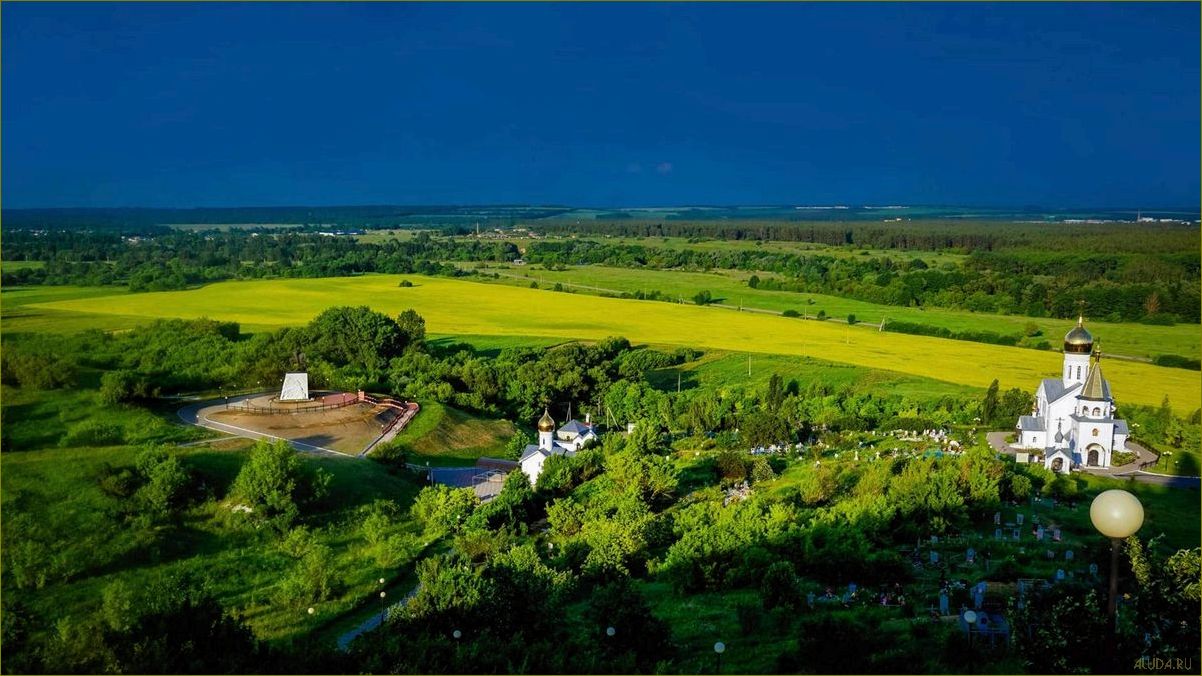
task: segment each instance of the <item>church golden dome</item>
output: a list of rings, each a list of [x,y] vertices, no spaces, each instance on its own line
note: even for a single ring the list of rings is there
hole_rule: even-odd
[[[543,415],[538,422],[538,430],[541,432],[549,432],[554,431],[555,421],[550,417],[549,412],[545,409]]]
[[[1083,318],[1079,317],[1077,325],[1066,334],[1064,340],[1064,353],[1075,353],[1088,354],[1092,351],[1093,343],[1092,335],[1083,326]]]

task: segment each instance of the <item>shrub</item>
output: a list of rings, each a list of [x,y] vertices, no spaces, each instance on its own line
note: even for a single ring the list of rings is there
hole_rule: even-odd
[[[800,313],[796,310],[792,309],[788,309],[782,312],[782,317],[794,318],[799,317]]]
[[[1197,370],[1202,370],[1202,360],[1194,359],[1178,355],[1169,355],[1158,355],[1153,358],[1153,363],[1160,366]]]
[[[410,280],[404,279],[406,280],[401,280],[398,286],[402,288],[410,288],[414,286]]]
[[[729,482],[738,482],[747,478],[747,468],[742,454],[734,451],[728,451],[722,453],[718,456],[715,464],[715,468],[721,480]]]
[[[847,317],[847,324],[851,325],[855,325],[857,323],[857,319],[855,314],[849,314]]]
[[[92,446],[106,446],[119,445],[125,442],[125,432],[123,427],[117,424],[100,420],[87,420],[72,427],[64,437],[60,440],[59,445],[63,447]]]
[[[761,595],[764,608],[768,610],[778,607],[796,608],[800,606],[801,598],[799,586],[800,582],[792,564],[787,561],[779,561],[770,565],[765,573],[761,586]]]

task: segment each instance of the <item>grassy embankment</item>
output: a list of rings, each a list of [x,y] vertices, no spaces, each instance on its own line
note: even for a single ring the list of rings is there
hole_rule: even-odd
[[[895,372],[976,387],[985,387],[996,377],[1003,387],[1032,388],[1040,379],[1059,372],[1060,355],[1050,352],[866,330],[822,322],[812,322],[713,308],[595,297],[584,304],[580,296],[449,279],[407,275],[414,287],[398,289],[399,275],[372,275],[363,277],[219,283],[188,291],[117,295],[101,299],[66,300],[26,305],[34,309],[145,317],[210,317],[241,322],[248,327],[299,325],[331,305],[362,304],[393,314],[410,307],[424,315],[431,334],[468,334],[583,339],[620,335],[639,343],[682,345],[706,349],[809,357],[877,369],[884,365]],[[1199,407],[1201,378],[1198,372],[1111,360],[1104,369],[1121,401],[1156,406],[1167,393],[1175,410],[1186,415]]]
[[[503,452],[506,442],[516,431],[513,424],[505,420],[492,420],[475,417],[458,409],[435,402],[423,403],[421,411],[406,428],[396,437],[395,442],[414,454],[409,461],[419,463],[425,462],[433,466],[460,466],[473,464],[479,456],[498,456]]]

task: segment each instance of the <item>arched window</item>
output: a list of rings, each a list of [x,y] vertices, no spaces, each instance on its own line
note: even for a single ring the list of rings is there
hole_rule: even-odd
[[[1098,418],[1101,414],[1101,410],[1098,406],[1093,409],[1093,415]]]
[[[1099,436],[1099,432],[1100,433],[1098,428],[1094,428],[1092,431],[1092,436],[1096,437]]]
[[[1079,379],[1081,378],[1081,367],[1077,365],[1076,372],[1076,378]]]

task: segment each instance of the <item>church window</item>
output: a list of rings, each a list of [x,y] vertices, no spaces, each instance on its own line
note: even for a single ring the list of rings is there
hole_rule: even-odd
[[[1076,372],[1076,378],[1079,379],[1081,378],[1081,367],[1077,365]]]
[[[1100,433],[1098,428],[1094,428],[1092,431],[1092,436],[1096,437],[1099,436],[1099,432]]]
[[[1098,406],[1093,409],[1093,414],[1096,418],[1097,417],[1101,415],[1101,410]]]

